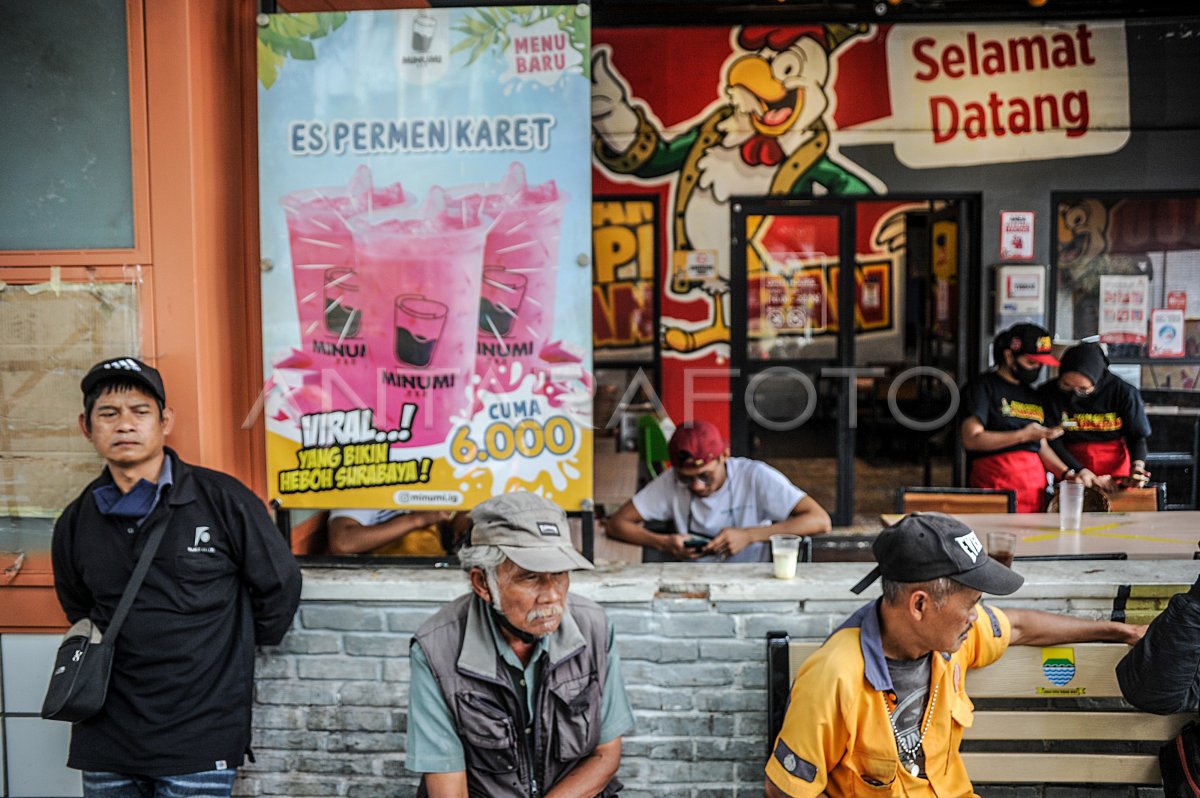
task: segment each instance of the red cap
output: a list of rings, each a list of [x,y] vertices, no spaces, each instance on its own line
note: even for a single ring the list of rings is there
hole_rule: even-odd
[[[1024,355],[1040,364],[1051,366],[1058,366],[1060,361],[1052,355],[1052,342],[1049,331],[1039,325],[1028,323],[1022,323],[1013,326],[999,334],[996,339],[997,349],[994,353],[999,363],[1001,351],[1008,349],[1018,356]]]
[[[668,451],[671,463],[675,466],[700,466],[723,455],[727,447],[718,429],[708,421],[699,420],[684,423],[677,428],[672,436],[668,445]]]

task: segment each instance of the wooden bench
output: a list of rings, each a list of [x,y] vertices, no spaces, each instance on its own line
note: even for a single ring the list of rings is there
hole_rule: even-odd
[[[1028,784],[1032,783],[1156,785],[1160,783],[1156,746],[1174,736],[1189,717],[1184,715],[1163,717],[1137,712],[1121,698],[1114,668],[1129,647],[1116,644],[1078,644],[1060,647],[1073,652],[1075,675],[1061,687],[1052,683],[1043,671],[1043,648],[1012,646],[1000,660],[989,667],[968,672],[967,691],[976,705],[973,726],[966,731],[962,754],[973,783]],[[802,662],[821,645],[815,642],[791,642],[785,632],[772,632],[768,634],[768,757],[781,727],[792,682]]]

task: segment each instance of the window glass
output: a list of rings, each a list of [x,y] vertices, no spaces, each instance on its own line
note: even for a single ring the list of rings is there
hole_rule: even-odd
[[[117,249],[134,247],[128,50],[125,0],[41,0],[29,3],[6,3],[0,34],[0,108],[8,109],[0,126],[0,172],[5,188],[0,194],[0,250]]]
[[[1096,336],[1106,345],[1112,359],[1159,360],[1200,357],[1200,197],[1069,196],[1057,199],[1057,231],[1054,253],[1057,276],[1056,333],[1059,338],[1073,340]]]

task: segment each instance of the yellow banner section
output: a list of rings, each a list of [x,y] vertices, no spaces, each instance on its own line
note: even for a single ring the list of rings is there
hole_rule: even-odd
[[[296,441],[268,431],[268,462],[289,466],[271,474],[270,496],[288,508],[322,509],[336,507],[367,507],[409,509],[467,509],[499,493],[522,490],[540,493],[568,511],[577,511],[592,495],[591,453],[593,433],[561,416],[551,416],[543,425],[527,419],[514,425],[496,421],[477,436],[468,425],[460,427],[453,434],[448,457],[404,456],[405,450],[392,448],[387,443],[339,444],[301,449]]]

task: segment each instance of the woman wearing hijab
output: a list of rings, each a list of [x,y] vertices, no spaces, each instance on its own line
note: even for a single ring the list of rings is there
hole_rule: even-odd
[[[1139,390],[1108,370],[1108,360],[1101,346],[1095,343],[1085,343],[1069,348],[1062,356],[1058,377],[1041,386],[1040,391],[1050,423],[1058,423],[1065,429],[1064,435],[1051,443],[1058,456],[1072,469],[1080,473],[1085,469],[1097,475],[1148,477],[1145,468],[1147,441],[1151,429]],[[1111,490],[1114,486],[1109,482],[1098,485]]]

